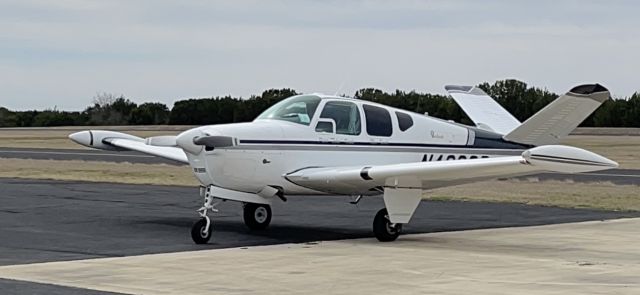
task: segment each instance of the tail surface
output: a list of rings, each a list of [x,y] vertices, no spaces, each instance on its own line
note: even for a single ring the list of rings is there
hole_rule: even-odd
[[[538,146],[543,145],[555,144],[565,137],[581,123],[603,103],[610,98],[610,93],[606,88],[598,84],[586,84],[584,85],[576,86],[567,93],[559,97],[527,120],[519,126],[504,136],[503,138],[510,141]]]
[[[610,98],[610,93],[606,88],[598,84],[585,84],[573,88],[567,93],[559,97],[527,120],[522,124],[481,89],[477,87],[448,85],[444,87],[451,96],[475,124],[478,128],[502,134],[504,139],[509,141],[537,146],[542,145],[556,144],[571,132],[603,103]]]
[[[463,110],[476,125],[478,128],[502,134],[506,134],[510,132],[521,124],[516,118],[496,102],[493,98],[488,95],[480,88],[471,86],[463,86],[447,85],[445,88],[449,94]]]

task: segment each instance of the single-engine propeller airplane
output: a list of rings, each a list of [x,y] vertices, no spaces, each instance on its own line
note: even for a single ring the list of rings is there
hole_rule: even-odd
[[[266,110],[252,122],[204,126],[187,130],[176,136],[159,136],[142,138],[120,132],[97,130],[82,131],[69,135],[70,139],[82,145],[98,149],[115,151],[132,150],[188,164],[201,184],[200,193],[205,203],[198,211],[201,218],[192,226],[191,235],[196,244],[206,243],[211,239],[213,227],[209,212],[216,212],[214,199],[237,201],[244,204],[244,223],[251,229],[266,229],[272,218],[271,204],[275,201],[286,201],[287,195],[352,195],[359,201],[362,196],[382,195],[385,206],[373,218],[373,233],[379,241],[393,241],[400,235],[403,224],[408,223],[426,191],[435,188],[504,177],[527,175],[548,171],[576,173],[616,168],[618,163],[584,149],[556,144],[610,97],[609,91],[598,83],[576,86],[522,123],[479,88],[470,86],[445,86],[448,92],[477,126],[468,126],[363,100],[319,94],[297,95],[283,100]]]

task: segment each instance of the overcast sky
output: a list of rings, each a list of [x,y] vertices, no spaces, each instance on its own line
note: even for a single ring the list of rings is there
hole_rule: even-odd
[[[228,95],[248,97],[269,88],[290,87],[302,92],[344,93],[352,95],[355,90],[365,87],[374,87],[389,91],[397,89],[442,93],[445,84],[475,84],[513,77],[556,92],[564,92],[578,83],[601,82],[616,96],[628,96],[640,89],[640,4],[636,1],[261,1],[178,1],[0,0],[0,105],[17,110],[53,108],[78,111],[89,105],[97,92],[119,93],[137,102],[160,101],[171,106],[174,101],[186,98]]]

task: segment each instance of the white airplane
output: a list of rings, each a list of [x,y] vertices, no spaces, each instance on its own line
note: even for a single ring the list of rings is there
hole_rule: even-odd
[[[357,99],[318,94],[297,95],[286,99],[267,109],[252,122],[204,126],[187,130],[176,136],[161,136],[142,138],[120,132],[96,130],[82,131],[69,135],[70,139],[82,145],[103,150],[132,150],[188,164],[201,185],[200,193],[205,203],[198,211],[201,218],[192,226],[191,235],[196,244],[208,243],[213,227],[208,212],[216,212],[214,199],[237,201],[244,203],[244,223],[251,229],[266,229],[272,218],[271,202],[286,201],[286,195],[350,195],[356,197],[354,204],[363,196],[382,195],[386,206],[373,217],[373,233],[379,241],[393,241],[399,236],[403,224],[408,223],[426,191],[431,189],[502,177],[520,176],[548,171],[575,173],[616,168],[618,163],[594,153],[578,148],[556,144],[610,97],[608,90],[599,84],[588,84],[575,87],[548,105],[522,124],[479,88],[468,86],[445,86],[448,92],[477,126],[469,126]]]

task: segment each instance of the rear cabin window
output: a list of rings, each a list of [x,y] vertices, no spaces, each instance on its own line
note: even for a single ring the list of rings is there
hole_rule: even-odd
[[[360,113],[356,105],[351,102],[335,101],[331,101],[326,103],[322,112],[319,118],[333,119],[336,125],[335,128],[337,134],[352,135],[359,135],[361,132]]]
[[[395,112],[396,115],[398,120],[399,127],[401,131],[405,131],[409,129],[409,128],[413,126],[413,121],[411,116],[405,113],[399,112]]]
[[[391,117],[389,113],[386,109],[380,107],[369,105],[364,104],[363,107],[365,113],[367,128],[367,133],[372,136],[383,136],[388,137],[392,135],[392,126]]]

